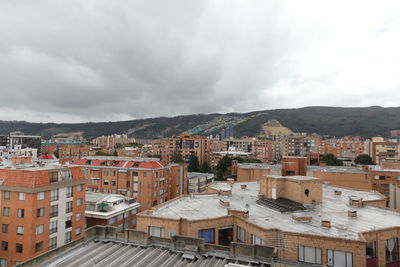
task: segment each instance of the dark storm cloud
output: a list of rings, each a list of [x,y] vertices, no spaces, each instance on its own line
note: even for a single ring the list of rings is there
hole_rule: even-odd
[[[393,39],[398,28],[391,6],[377,11],[372,5],[358,23],[352,24],[352,16],[344,14],[340,23],[331,22],[346,2],[328,7],[313,5],[321,14],[313,14],[307,5],[298,5],[284,1],[169,1],[30,1],[0,1],[0,89],[2,100],[0,119],[21,119],[35,121],[98,121],[197,113],[225,112],[309,105],[356,105],[373,104],[377,97],[359,97],[376,89],[369,86],[384,78],[387,92],[398,94],[399,73],[376,72],[376,68],[367,68],[362,60],[366,53],[381,66],[390,63],[397,68],[397,63],[388,59],[392,56],[399,39]],[[358,51],[340,42],[344,38],[352,38],[351,33],[358,29],[362,32],[352,40],[354,45],[373,41],[375,46],[386,46],[392,44],[383,55],[371,53],[372,44]],[[351,102],[344,96],[333,99],[328,96],[332,89],[345,92],[350,87],[354,88]],[[380,97],[381,105],[393,105],[393,98]],[[360,82],[360,77],[369,77],[370,72],[379,76],[367,82]],[[378,18],[370,24],[371,14]],[[385,32],[375,35],[384,26]],[[359,68],[359,72],[354,73],[354,68]]]

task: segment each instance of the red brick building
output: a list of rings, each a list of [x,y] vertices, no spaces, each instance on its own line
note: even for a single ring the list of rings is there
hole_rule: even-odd
[[[140,210],[145,210],[183,194],[187,193],[188,188],[187,171],[184,165],[174,164],[169,164],[154,158],[138,158],[116,157],[87,157],[73,163],[73,165],[81,167],[83,173],[88,181],[87,188],[89,191],[105,193],[120,194],[135,198],[141,205]]]
[[[40,167],[24,164],[17,166],[10,165],[0,167],[0,197],[1,225],[0,240],[1,244],[0,255],[0,266],[11,266],[52,249],[63,245],[81,237],[85,226],[85,180],[79,167],[50,166]]]

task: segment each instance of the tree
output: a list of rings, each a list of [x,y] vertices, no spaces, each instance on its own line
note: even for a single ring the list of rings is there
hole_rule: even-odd
[[[173,163],[182,163],[183,161],[182,155],[175,153],[173,155],[172,153],[171,160]]]
[[[200,167],[198,157],[194,155],[193,154],[190,158],[189,162],[188,171],[189,172],[200,172]]]
[[[210,173],[212,172],[211,168],[207,162],[204,162],[201,166],[201,172],[204,173]]]
[[[230,156],[226,155],[218,162],[218,163],[215,169],[216,169],[216,173],[217,175],[216,179],[219,180],[226,180],[227,177],[231,175],[231,171],[232,159]]]
[[[114,156],[118,156],[118,153],[115,149],[112,155]]]
[[[353,161],[357,164],[362,165],[374,165],[374,163],[372,159],[369,155],[365,154],[360,154],[362,155],[357,156],[355,160]]]
[[[112,156],[112,154],[108,153],[105,152],[100,150],[101,151],[98,151],[94,154],[97,156]]]
[[[321,162],[325,162],[328,166],[343,166],[343,162],[335,157],[334,155],[329,153],[329,154],[324,155],[321,160]]]
[[[54,156],[57,158],[59,158],[59,150],[58,149],[54,152]]]

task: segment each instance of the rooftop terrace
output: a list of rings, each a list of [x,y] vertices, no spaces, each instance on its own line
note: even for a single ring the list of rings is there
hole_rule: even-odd
[[[286,212],[282,212],[257,204],[259,189],[259,185],[256,181],[246,183],[236,183],[232,185],[225,183],[217,183],[210,185],[215,189],[220,190],[232,187],[232,196],[224,196],[216,194],[200,195],[196,195],[188,197],[182,197],[148,213],[150,215],[171,218],[186,218],[190,220],[204,219],[208,219],[227,215],[227,209],[249,211],[249,221],[258,225],[266,229],[279,229],[283,231],[307,233],[325,236],[345,238],[356,240],[360,240],[359,233],[364,231],[375,230],[380,228],[395,227],[400,225],[400,213],[380,208],[369,206],[356,207],[349,204],[350,197],[354,199],[361,199],[364,201],[381,200],[382,196],[374,192],[358,191],[323,185],[323,200],[322,205],[308,205],[306,210],[300,213]],[[293,215],[300,216],[311,217],[311,220],[307,222],[299,222],[292,219]],[[321,220],[327,220],[331,222],[331,228],[321,226]],[[348,210],[357,211],[357,217],[348,217]],[[220,206],[220,199],[229,203],[229,207]],[[241,189],[241,184],[246,184],[248,189]],[[341,191],[340,195],[336,194],[335,191]]]

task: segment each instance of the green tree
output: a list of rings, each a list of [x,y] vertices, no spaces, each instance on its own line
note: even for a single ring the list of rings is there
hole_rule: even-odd
[[[357,164],[362,165],[374,165],[374,163],[372,159],[369,155],[365,154],[360,154],[362,155],[357,156],[355,160],[353,161]]]
[[[232,157],[225,155],[218,163],[215,169],[216,169],[216,179],[219,180],[226,180],[231,174]]]
[[[190,158],[189,162],[188,171],[189,172],[200,172],[200,166],[199,161],[197,156],[193,155]]]
[[[105,152],[100,150],[101,151],[98,151],[94,154],[97,156],[112,156],[112,154],[108,153]]]
[[[237,162],[242,163],[262,163],[262,161],[258,159],[254,158],[244,158],[246,159],[241,159],[243,160],[239,162],[239,161]]]
[[[177,153],[173,153],[171,159],[172,162],[175,163],[182,163],[183,161],[182,155],[181,155]]]
[[[329,153],[329,154],[324,155],[321,160],[321,162],[325,162],[328,166],[343,166],[343,162],[335,157],[333,154]]]
[[[112,155],[114,156],[118,156],[118,153],[115,149]]]
[[[57,158],[59,158],[59,150],[58,149],[54,152],[54,156]]]
[[[208,163],[206,162],[204,162],[201,166],[201,172],[204,173],[211,173],[212,171],[212,170]]]

